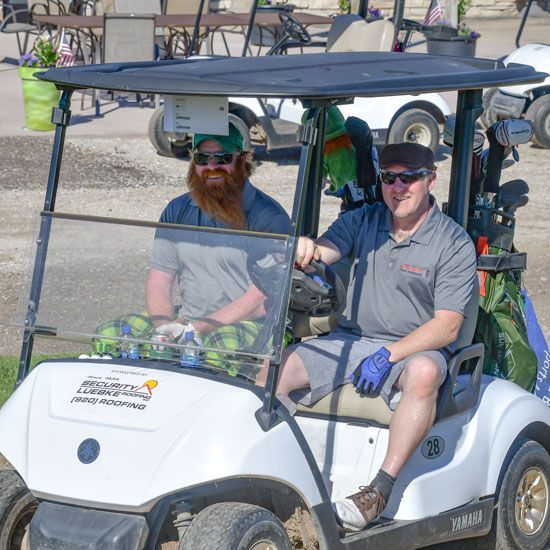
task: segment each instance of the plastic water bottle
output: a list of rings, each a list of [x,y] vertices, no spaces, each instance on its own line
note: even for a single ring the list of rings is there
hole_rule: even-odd
[[[131,328],[129,324],[124,324],[121,328],[122,339],[120,343],[120,351],[119,356],[120,358],[139,359],[139,351],[138,347],[136,343],[131,341],[132,336]]]
[[[194,339],[195,334],[193,329],[186,329],[184,333],[183,344],[183,348],[181,354],[180,362],[181,366],[190,367],[194,367],[198,366],[199,359],[198,350],[192,348],[191,346],[196,346],[196,343]]]

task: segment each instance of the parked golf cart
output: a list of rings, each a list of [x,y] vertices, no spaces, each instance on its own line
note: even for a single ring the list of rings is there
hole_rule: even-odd
[[[533,143],[543,148],[550,148],[550,76],[542,82],[515,86],[506,85],[488,90],[484,96],[483,100],[485,111],[480,121],[487,127],[496,120],[508,118],[525,118],[532,121],[534,125]],[[532,43],[519,46],[524,27],[530,12],[533,0],[528,0],[516,38],[517,49],[502,60],[505,65],[517,63],[531,65],[538,71],[550,73],[550,43]]]
[[[381,146],[387,143],[396,143],[406,141],[416,142],[429,147],[435,152],[439,146],[440,128],[452,111],[440,94],[431,92],[414,95],[407,94],[381,98],[358,98],[354,103],[340,107],[344,116],[355,116],[367,122],[372,131],[375,144]],[[252,141],[256,144],[265,145],[268,150],[299,146],[296,133],[300,125],[304,110],[301,104],[293,99],[283,98],[252,98],[230,97],[229,111],[239,117],[249,126]],[[185,157],[189,148],[189,137],[186,133],[167,131],[164,126],[164,106],[160,106],[153,114],[149,123],[149,138],[158,153],[165,156]],[[319,44],[332,52],[352,51],[358,48],[358,33],[364,35],[364,28],[354,28],[355,23],[365,23],[359,15],[344,15],[335,19],[326,41]],[[304,48],[315,46],[307,29],[289,13],[280,13],[280,20],[285,33],[266,55],[277,55],[289,51],[290,46]],[[388,21],[374,21],[367,28],[375,29],[374,33],[384,33],[381,38],[373,37],[371,45],[365,49],[390,51],[394,40],[394,24]],[[410,37],[410,31],[406,31],[404,36]],[[348,33],[349,39],[343,38]]]
[[[315,268],[330,284],[307,287],[311,300],[303,302],[303,274],[292,269],[297,235],[318,233],[326,108],[360,97],[389,96],[432,90],[459,90],[447,213],[460,224],[467,225],[473,138],[484,87],[542,81],[545,75],[525,66],[506,67],[493,61],[384,53],[340,53],[90,66],[48,70],[41,78],[57,83],[63,95],[52,117],[57,125],[45,201],[33,239],[34,266],[27,278],[18,313],[24,332],[17,389],[0,411],[0,452],[11,466],[0,470],[0,548],[104,548],[153,549],[169,538],[179,540],[179,548],[258,549],[314,548],[411,548],[494,533],[499,548],[544,548],[550,532],[550,410],[541,400],[510,382],[481,375],[483,346],[465,344],[449,363],[449,373],[439,395],[435,425],[399,476],[382,518],[358,534],[339,531],[330,503],[351,493],[376,473],[386,450],[391,412],[381,399],[360,399],[347,384],[311,407],[282,405],[275,393],[287,314],[295,320],[338,312],[345,294],[339,276],[321,263]],[[292,213],[295,234],[283,235],[211,229],[54,212],[72,91],[90,87],[192,97],[275,97],[299,100],[310,115],[300,132],[301,154]],[[240,258],[251,280],[265,294],[267,311],[253,344],[243,349],[214,348],[112,334],[109,343],[124,350],[129,341],[138,346],[140,359],[77,357],[88,352],[90,341],[105,338],[95,328],[108,319],[143,309],[144,275],[153,241],[167,236],[189,247],[201,247],[200,257],[223,252]],[[28,372],[34,342],[39,336],[79,350],[73,358],[46,360]],[[198,362],[181,366],[180,353],[198,352]],[[260,369],[267,369],[265,390],[253,384]]]

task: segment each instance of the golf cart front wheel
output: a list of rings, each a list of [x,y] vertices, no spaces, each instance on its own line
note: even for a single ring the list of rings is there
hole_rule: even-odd
[[[422,109],[410,109],[402,113],[395,119],[390,128],[388,136],[388,143],[395,143],[410,142],[420,144],[430,148],[435,154],[438,148],[440,135],[438,123],[434,116]]]
[[[499,550],[521,548],[544,549],[550,537],[550,456],[544,447],[534,441],[525,439],[517,444],[513,455],[506,469],[499,496],[497,511],[496,530],[496,548]]]
[[[215,548],[219,550],[290,550],[291,546],[288,536],[282,524],[274,514],[261,507],[244,503],[226,503],[212,504],[200,512],[193,520],[185,532],[179,544],[179,550],[195,550],[199,548]]]
[[[544,95],[532,102],[526,113],[525,118],[532,121],[534,125],[534,132],[532,140],[535,145],[541,148],[550,149],[550,96]]]
[[[22,480],[12,469],[0,469],[0,550],[28,550],[29,546],[28,541],[28,528],[32,517],[38,507],[38,503],[31,494]]]
[[[148,131],[149,138],[152,144],[160,155],[168,157],[181,158],[187,155],[191,146],[191,140],[189,135],[185,133],[172,133],[164,131],[164,106],[160,106],[154,111],[149,122]]]

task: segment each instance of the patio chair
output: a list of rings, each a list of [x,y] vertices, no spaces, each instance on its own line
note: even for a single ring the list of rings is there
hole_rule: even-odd
[[[180,51],[184,58],[188,56],[194,29],[193,27],[169,27],[164,30],[164,34],[166,46],[166,53],[167,57],[174,58]],[[200,0],[165,0],[164,5],[164,13],[168,15],[197,14],[200,6]],[[198,42],[194,53],[196,54],[200,51],[202,43],[208,36],[208,27],[201,26],[199,29]],[[205,14],[209,12],[208,2],[206,1],[203,9]]]
[[[124,13],[143,14],[162,14],[161,0],[114,0],[114,12],[120,14]]]
[[[255,0],[230,0],[225,13],[230,13],[249,14],[254,4]],[[227,55],[231,55],[225,34],[239,34],[245,37],[247,28],[240,25],[227,28],[220,28],[219,30]],[[251,41],[255,44],[259,43],[261,50],[261,42],[264,41],[263,32],[270,36],[272,33],[267,29],[260,29],[259,27],[255,27],[253,34],[253,38]],[[211,34],[211,50],[213,51],[214,33]],[[253,54],[249,45],[248,50],[249,55]]]
[[[121,14],[105,13],[103,17],[103,29],[101,53],[101,63],[142,61],[152,61],[155,57],[155,14]],[[100,95],[94,95],[96,116],[100,116]],[[137,93],[137,100],[141,105],[141,96]]]
[[[5,3],[2,4],[4,18],[0,23],[0,32],[7,34],[15,34],[17,41],[20,56],[24,55],[27,51],[30,35],[39,35],[41,31],[40,25],[34,21],[34,15],[49,14],[48,8],[49,4],[48,0],[39,3],[37,0],[27,0],[27,9],[17,9],[12,5]]]

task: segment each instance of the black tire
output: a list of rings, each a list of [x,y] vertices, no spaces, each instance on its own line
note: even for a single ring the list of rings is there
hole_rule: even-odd
[[[549,149],[550,147],[550,95],[544,95],[532,102],[526,113],[525,118],[532,121],[534,125],[534,134],[531,141],[537,146],[542,148]]]
[[[438,123],[434,116],[422,109],[410,109],[400,114],[393,122],[389,130],[387,143],[393,143],[412,142],[421,144],[430,148],[435,154],[439,145],[440,132]]]
[[[499,88],[492,88],[483,95],[482,103],[483,105],[483,113],[479,116],[479,121],[483,126],[486,130],[492,124],[498,120],[497,116],[493,109],[491,109],[491,102],[492,98],[497,92]]]
[[[273,550],[290,550],[291,546],[288,536],[282,524],[274,514],[261,507],[244,503],[218,503],[207,507],[195,517],[185,532],[179,544],[179,550],[248,550],[253,548],[260,543],[264,543],[264,547]]]
[[[191,146],[191,138],[186,134],[172,134],[164,131],[164,105],[154,110],[149,122],[148,131],[149,138],[152,144],[160,155],[168,157],[181,158],[186,157]]]
[[[550,538],[550,457],[547,451],[535,441],[524,439],[516,443],[509,463],[505,466],[506,470],[500,490],[497,509],[495,534],[497,550],[525,549],[536,550],[543,550]],[[537,499],[533,499],[533,495],[537,495]]]
[[[21,478],[11,469],[0,469],[0,550],[19,550],[22,546],[28,526],[33,515],[36,510],[38,503],[29,491]]]

